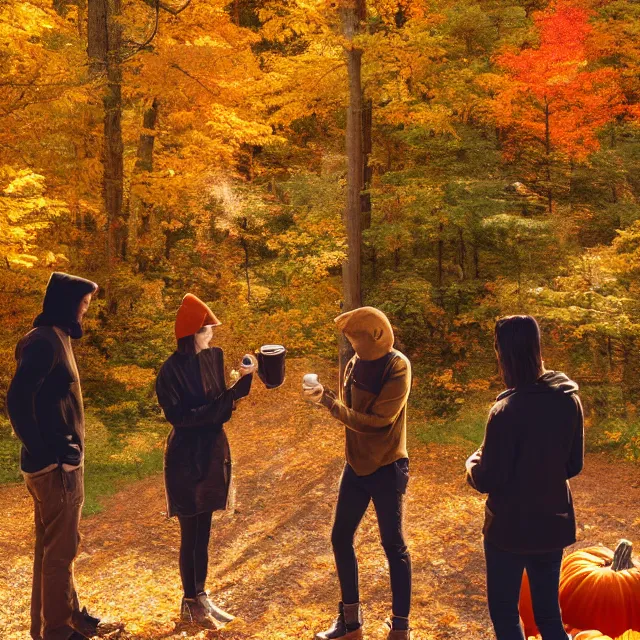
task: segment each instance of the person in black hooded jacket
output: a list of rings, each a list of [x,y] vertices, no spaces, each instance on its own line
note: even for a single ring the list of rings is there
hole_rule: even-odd
[[[84,411],[79,375],[70,339],[82,337],[82,320],[98,287],[94,282],[62,273],[52,273],[46,290],[42,313],[34,320],[34,328],[19,341],[16,350],[17,368],[7,394],[7,408],[14,431],[21,441],[21,467],[27,487],[34,500],[36,534],[31,606],[31,637],[35,640],[77,640],[95,635],[99,620],[80,610],[73,577],[73,565],[80,539],[78,530],[84,496],[83,468],[84,446]]]
[[[467,461],[467,479],[476,490],[488,494],[483,532],[487,570],[487,590],[489,611],[498,640],[525,640],[519,617],[518,604],[523,572],[526,568],[530,584],[535,621],[544,640],[567,640],[558,600],[559,580],[563,549],[576,541],[576,523],[571,491],[568,480],[582,471],[584,454],[583,414],[577,384],[562,373],[544,370],[540,349],[540,334],[537,322],[530,316],[510,316],[497,321],[495,331],[495,346],[502,375],[508,389],[499,395],[490,412],[483,444]]]

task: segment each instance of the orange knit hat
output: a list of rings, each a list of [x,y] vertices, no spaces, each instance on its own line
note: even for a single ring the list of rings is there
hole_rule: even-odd
[[[178,339],[197,333],[203,327],[209,325],[218,326],[222,324],[216,317],[206,304],[194,295],[189,293],[184,296],[177,314],[175,325],[175,334]]]

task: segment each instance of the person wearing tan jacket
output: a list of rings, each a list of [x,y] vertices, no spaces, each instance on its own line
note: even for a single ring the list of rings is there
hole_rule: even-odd
[[[331,539],[342,593],[338,616],[330,628],[315,635],[317,640],[360,640],[362,636],[362,617],[359,597],[357,560],[354,549],[354,535],[371,501],[375,506],[382,544],[389,562],[392,597],[392,618],[386,622],[390,625],[388,640],[410,640],[409,619],[411,592],[411,562],[403,531],[404,498],[409,477],[408,458],[406,443],[406,408],[411,386],[411,366],[407,357],[393,348],[394,336],[392,327],[384,313],[372,307],[364,307],[339,315],[334,321],[349,340],[356,353],[347,365],[337,395],[320,385],[310,388],[305,385],[304,392],[308,399],[326,406],[334,417],[345,425],[346,447],[346,462],[341,479]]]

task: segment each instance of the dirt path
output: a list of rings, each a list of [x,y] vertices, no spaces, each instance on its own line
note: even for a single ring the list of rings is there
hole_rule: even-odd
[[[343,457],[343,432],[323,408],[308,406],[298,394],[294,384],[303,374],[303,363],[291,361],[286,388],[268,392],[256,384],[256,392],[240,406],[228,428],[235,464],[237,495],[235,512],[215,515],[208,586],[214,601],[242,618],[220,633],[174,627],[181,597],[177,567],[178,522],[166,519],[162,478],[157,475],[130,486],[107,501],[105,511],[82,522],[83,545],[76,566],[79,594],[90,611],[125,622],[129,638],[154,640],[179,638],[276,639],[310,638],[332,618],[339,594],[329,541],[331,519]],[[463,480],[465,452],[454,447],[426,446],[413,442],[410,449],[412,477],[408,501],[407,528],[414,572],[414,605],[412,615],[415,640],[466,638],[484,640],[492,637],[485,608],[481,541],[482,497],[475,495]],[[580,526],[578,547],[601,542],[610,546],[624,535],[640,546],[640,474],[638,468],[591,455],[583,475],[573,482]],[[0,508],[4,515],[0,535],[0,637],[4,640],[27,640],[32,530],[30,497],[22,486],[0,488]],[[385,637],[383,623],[390,607],[387,570],[372,513],[367,514],[357,542],[366,625],[366,639],[379,640]]]

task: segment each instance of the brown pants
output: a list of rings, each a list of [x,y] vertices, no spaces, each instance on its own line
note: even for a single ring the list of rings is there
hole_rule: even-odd
[[[34,500],[35,512],[35,531],[36,535],[31,607],[31,637],[35,640],[67,640],[73,632],[71,621],[73,614],[78,615],[79,605],[74,583],[73,566],[80,540],[79,525],[84,498],[83,467],[67,472],[59,468],[39,476],[25,478],[26,485]]]

